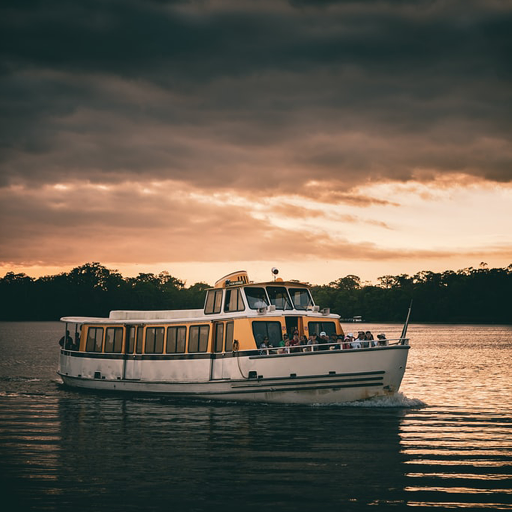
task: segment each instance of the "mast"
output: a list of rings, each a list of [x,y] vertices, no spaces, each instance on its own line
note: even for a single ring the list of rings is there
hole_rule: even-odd
[[[411,300],[407,315],[406,320],[403,327],[402,333],[400,339],[402,340],[406,338],[407,331],[409,322],[409,320],[412,308],[413,301],[411,298]]]

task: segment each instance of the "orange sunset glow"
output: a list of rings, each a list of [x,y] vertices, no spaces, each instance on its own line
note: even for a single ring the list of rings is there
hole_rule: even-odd
[[[478,267],[482,261],[495,268],[512,264],[512,37],[512,3],[502,0],[392,2],[381,0],[363,2],[327,0],[119,1],[55,2],[5,2],[0,9],[1,94],[0,275],[12,271],[37,277],[66,271],[94,260],[127,276],[166,270],[189,285],[200,281],[210,283],[229,272],[246,268],[252,280],[269,279],[271,266],[278,266],[285,278],[324,284],[351,273],[373,283],[383,275]]]

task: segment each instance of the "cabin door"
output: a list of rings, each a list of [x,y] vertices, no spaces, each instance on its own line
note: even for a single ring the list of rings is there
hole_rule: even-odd
[[[288,316],[285,318],[286,324],[286,331],[291,339],[293,335],[294,330],[299,330],[299,323],[298,325],[299,318],[294,316]]]
[[[211,380],[221,379],[224,378],[224,361],[225,357],[224,348],[224,336],[225,324],[222,322],[215,322],[213,326],[212,351],[211,362]]]
[[[124,360],[123,379],[132,380],[139,380],[141,376],[141,362],[142,364],[141,356],[136,355],[142,353],[143,330],[143,326],[138,326],[130,325],[126,327],[125,351]]]

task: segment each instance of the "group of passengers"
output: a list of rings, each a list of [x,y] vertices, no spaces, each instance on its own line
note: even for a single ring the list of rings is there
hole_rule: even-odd
[[[382,333],[377,335],[377,340],[375,340],[373,334],[369,331],[359,331],[356,338],[353,333],[349,333],[344,337],[343,342],[343,348],[366,348],[378,346],[387,346],[387,340],[385,334]]]
[[[377,341],[370,331],[359,331],[357,337],[354,337],[353,333],[348,333],[346,336],[333,334],[329,335],[323,330],[320,334],[312,333],[309,338],[304,335],[300,336],[298,330],[295,330],[290,338],[288,334],[284,334],[282,339],[275,348],[266,335],[259,346],[261,355],[276,354],[284,354],[296,352],[307,352],[321,350],[335,350],[363,348],[367,348],[379,346],[386,346],[388,342],[384,333],[377,335]]]
[[[59,345],[63,348],[67,350],[78,350],[80,342],[80,336],[78,332],[75,333],[75,339],[72,338],[69,330],[66,330],[66,334],[59,340]]]

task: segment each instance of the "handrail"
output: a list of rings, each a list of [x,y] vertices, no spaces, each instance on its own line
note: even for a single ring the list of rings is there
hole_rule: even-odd
[[[358,340],[356,339],[351,342],[339,340],[340,341],[329,343],[320,343],[313,345],[298,345],[286,347],[280,346],[276,347],[258,348],[238,351],[241,355],[259,355],[263,356],[270,355],[284,355],[313,352],[322,352],[334,350],[342,351],[351,350],[365,350],[376,349],[390,346],[409,345],[409,338],[395,338],[393,339],[385,339],[385,345],[379,344],[379,340]],[[350,344],[358,342],[363,346],[356,348],[357,347],[344,348],[339,346],[348,343]],[[378,344],[369,346],[364,346],[362,345],[370,342]],[[253,354],[243,354],[249,352]],[[284,350],[284,352],[278,352]]]

